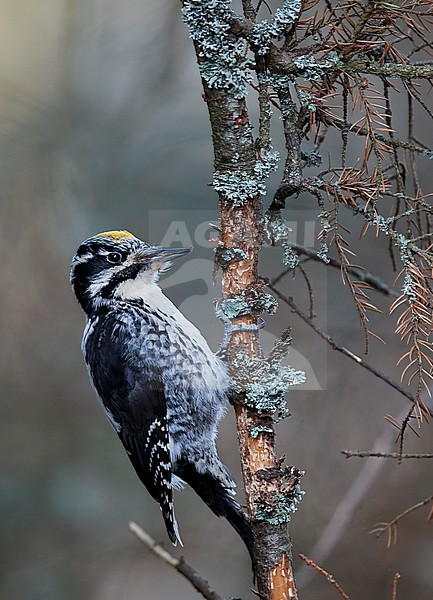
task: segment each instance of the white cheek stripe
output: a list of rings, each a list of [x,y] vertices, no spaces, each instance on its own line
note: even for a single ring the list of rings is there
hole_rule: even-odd
[[[115,266],[105,270],[98,275],[88,287],[88,291],[91,297],[95,296],[108,284],[115,273],[119,271],[123,267],[119,266]]]

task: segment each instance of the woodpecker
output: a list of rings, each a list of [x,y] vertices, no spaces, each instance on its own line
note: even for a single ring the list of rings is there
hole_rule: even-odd
[[[182,543],[175,515],[172,490],[189,484],[215,514],[226,518],[242,538],[252,559],[254,539],[249,521],[234,498],[235,483],[218,456],[216,446],[217,426],[225,411],[230,380],[225,364],[210,348],[200,332],[164,294],[158,284],[159,276],[172,266],[172,260],[187,255],[193,248],[167,248],[149,245],[126,231],[110,231],[93,236],[80,245],[71,265],[71,283],[76,296],[87,317],[82,344],[82,350],[93,387],[110,423],[117,433],[140,480],[160,506],[168,535],[173,544]]]

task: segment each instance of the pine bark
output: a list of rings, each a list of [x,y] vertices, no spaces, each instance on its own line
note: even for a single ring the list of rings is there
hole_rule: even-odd
[[[242,469],[249,516],[252,520],[256,536],[255,554],[258,590],[262,597],[271,600],[297,599],[297,594],[293,574],[291,555],[291,542],[286,523],[275,525],[265,521],[255,522],[257,504],[268,501],[280,493],[284,484],[278,473],[275,449],[275,437],[271,418],[254,412],[245,407],[241,396],[234,399]],[[262,205],[260,196],[251,197],[239,207],[220,194],[221,243],[225,248],[242,249],[246,258],[222,267],[222,279],[223,297],[262,287],[258,275],[258,263],[261,235],[260,228]],[[244,99],[237,99],[223,90],[210,89],[203,80],[204,98],[208,107],[213,139],[215,171],[229,173],[231,168],[252,174],[257,158],[252,129]],[[239,345],[251,357],[260,357],[259,333],[252,331],[239,331],[232,334],[228,351],[228,359],[231,369],[233,355]],[[256,316],[248,316],[234,320],[234,324],[250,324],[258,321]],[[252,438],[251,432],[254,427],[266,425],[267,430]],[[272,473],[272,477],[264,477],[264,473]]]

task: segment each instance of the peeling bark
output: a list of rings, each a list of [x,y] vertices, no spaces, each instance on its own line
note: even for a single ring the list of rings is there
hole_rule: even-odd
[[[275,455],[275,435],[271,415],[258,414],[245,407],[242,395],[230,398],[235,407],[241,461],[248,511],[256,535],[255,562],[258,590],[261,598],[265,600],[297,599],[291,560],[291,542],[288,531],[287,523],[273,524],[265,520],[257,521],[257,507],[273,503],[277,496],[285,493],[288,486]],[[221,261],[215,266],[221,268],[223,298],[247,291],[262,289],[263,285],[258,276],[258,262],[261,243],[262,202],[259,192],[235,202],[219,190],[221,230],[220,239],[221,247],[230,252],[233,248],[232,256],[239,256],[240,260]],[[215,172],[223,176],[247,177],[256,178],[255,167],[259,157],[244,96],[238,97],[221,87],[210,87],[202,77],[203,98],[208,108],[212,134]],[[227,351],[227,358],[232,374],[236,376],[233,359],[240,350],[253,359],[261,356],[258,331],[234,331],[231,336]],[[258,315],[253,312],[244,317],[233,319],[231,323],[249,325],[257,322]],[[199,44],[193,41],[199,66],[205,60]],[[251,429],[266,426],[265,432],[260,431],[257,436],[251,436]]]
[[[255,552],[258,589],[263,598],[278,600],[297,598],[291,561],[291,544],[286,523],[276,525],[255,521],[257,502],[267,502],[281,492],[283,485],[282,478],[277,475],[266,479],[260,476],[263,470],[277,470],[273,425],[270,417],[257,414],[242,406],[242,398],[234,398],[242,468],[249,515],[253,522],[257,540]],[[262,286],[257,271],[261,236],[260,226],[261,200],[258,196],[250,198],[243,206],[237,206],[220,195],[221,242],[225,248],[240,248],[245,253],[246,259],[222,266],[223,297]],[[217,171],[223,172],[235,168],[252,174],[257,156],[250,122],[244,100],[237,100],[220,90],[209,89],[204,82],[205,95],[210,117],[215,156],[214,165]],[[229,366],[234,353],[239,346],[252,357],[259,357],[261,352],[257,332],[233,332],[228,351]],[[270,431],[253,437],[249,434],[253,428],[264,424]],[[256,315],[234,320],[235,324],[257,322]]]

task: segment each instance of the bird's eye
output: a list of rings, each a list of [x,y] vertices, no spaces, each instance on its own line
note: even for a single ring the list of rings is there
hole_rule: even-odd
[[[120,264],[122,261],[122,257],[121,253],[117,252],[109,252],[106,257],[108,262],[112,264]]]

